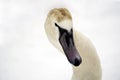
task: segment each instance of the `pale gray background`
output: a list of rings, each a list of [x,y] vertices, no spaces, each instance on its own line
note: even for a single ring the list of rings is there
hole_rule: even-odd
[[[0,0],[0,80],[69,80],[71,79],[72,71],[71,65],[67,61],[66,57],[53,47],[49,42],[45,34],[44,29],[44,24],[46,17],[47,14],[50,9],[57,7],[65,7],[69,9],[73,17],[73,21],[74,27],[90,38],[96,47],[98,54],[100,57],[103,73],[103,80],[120,80],[120,26],[120,0]]]

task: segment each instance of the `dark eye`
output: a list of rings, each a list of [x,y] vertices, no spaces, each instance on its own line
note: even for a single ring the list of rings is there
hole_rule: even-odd
[[[55,25],[56,27],[60,27],[56,22]]]
[[[55,22],[55,26],[58,27],[59,31],[60,38],[59,36],[60,39],[61,37],[65,32],[65,38],[68,46],[69,46],[70,40],[70,38],[73,39],[73,29],[69,30],[71,31],[69,32],[65,29],[64,29],[61,27],[56,23]],[[74,46],[74,43],[73,44]]]
[[[70,33],[73,33],[73,29],[69,30],[72,32]]]
[[[60,35],[61,37],[65,31],[66,33],[66,30],[62,28],[56,23],[55,22],[55,26],[58,27]]]

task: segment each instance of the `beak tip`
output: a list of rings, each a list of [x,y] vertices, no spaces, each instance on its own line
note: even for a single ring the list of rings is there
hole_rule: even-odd
[[[75,66],[79,66],[82,62],[82,59],[79,59],[75,58],[73,65]]]

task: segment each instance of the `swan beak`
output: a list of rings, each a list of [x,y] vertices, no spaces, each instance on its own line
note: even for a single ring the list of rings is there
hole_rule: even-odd
[[[67,58],[69,62],[75,66],[79,66],[81,64],[82,60],[79,53],[78,52],[75,45],[74,44],[73,36],[73,32],[68,33],[66,32],[65,32],[60,36],[59,41],[60,43]]]

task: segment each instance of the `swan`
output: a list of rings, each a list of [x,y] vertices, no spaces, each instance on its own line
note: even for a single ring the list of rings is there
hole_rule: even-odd
[[[70,80],[101,80],[102,75],[101,64],[100,66],[100,61],[95,48],[89,39],[86,37],[81,33],[74,29],[73,30],[73,26],[71,14],[66,8],[55,8],[51,10],[50,10],[48,14],[44,25],[45,31],[47,35],[49,41],[61,52],[65,55],[68,61],[72,66],[73,72],[72,79]]]

